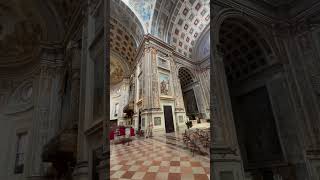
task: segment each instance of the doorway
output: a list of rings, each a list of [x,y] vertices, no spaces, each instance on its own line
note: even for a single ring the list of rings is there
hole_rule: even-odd
[[[166,133],[169,133],[174,132],[174,125],[173,120],[172,107],[170,106],[163,106],[164,112],[165,121],[165,125]]]

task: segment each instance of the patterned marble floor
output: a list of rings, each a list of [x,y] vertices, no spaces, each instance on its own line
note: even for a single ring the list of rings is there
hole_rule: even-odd
[[[129,146],[120,144],[111,146],[111,165],[110,173],[111,179],[118,180],[123,179],[166,180],[205,180],[209,179],[210,165],[209,157],[197,155],[192,156],[192,153],[188,150],[184,149],[183,145],[180,140],[180,137],[177,133],[164,136],[157,136],[150,139],[134,139]]]

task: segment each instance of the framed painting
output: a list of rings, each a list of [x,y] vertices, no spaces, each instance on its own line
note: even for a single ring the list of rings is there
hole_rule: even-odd
[[[170,78],[168,74],[166,74],[160,73],[159,77],[160,89],[160,95],[162,95],[169,96],[170,94]]]

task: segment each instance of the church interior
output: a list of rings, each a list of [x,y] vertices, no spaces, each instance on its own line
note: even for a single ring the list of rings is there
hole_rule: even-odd
[[[147,0],[143,1],[121,0],[122,1],[110,0],[110,41],[110,135],[110,179],[117,179],[200,179],[209,179],[210,173],[209,145],[210,129],[210,11],[210,0],[173,1],[175,0],[161,1]],[[206,155],[199,155],[192,150],[198,147]],[[126,127],[128,133],[121,133],[121,126]],[[127,146],[120,142],[126,139],[130,141]],[[182,138],[190,138],[191,143],[184,142]],[[187,121],[191,123],[192,127],[186,126]],[[129,134],[130,128],[136,135]],[[190,132],[188,136],[183,133]]]
[[[0,3],[0,180],[102,180],[113,179],[202,180],[206,179],[223,180],[320,180],[320,2],[316,0],[142,0],[27,0],[5,0]]]

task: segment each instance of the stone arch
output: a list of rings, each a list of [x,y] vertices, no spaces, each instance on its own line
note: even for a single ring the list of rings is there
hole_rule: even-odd
[[[195,80],[191,72],[188,68],[182,67],[180,68],[179,68],[178,72],[178,76],[180,80],[181,87],[184,87],[195,82]]]
[[[218,84],[219,91],[217,94],[220,102],[224,101],[228,105],[224,107],[219,107],[220,115],[227,115],[222,121],[229,123],[227,132],[233,134],[233,143],[239,142],[238,144],[243,165],[245,172],[250,174],[257,170],[257,166],[263,166],[270,161],[281,161],[284,159],[278,127],[273,108],[271,105],[271,96],[268,90],[268,83],[272,76],[265,73],[270,69],[274,56],[274,50],[271,44],[269,35],[265,28],[258,28],[257,23],[253,18],[244,15],[237,11],[228,9],[221,12],[216,18],[217,26],[214,33],[214,46],[220,57],[222,62],[215,61],[218,65],[219,71],[214,83]],[[263,171],[269,171],[269,169],[264,167],[255,172],[260,176],[266,177]],[[255,142],[264,142],[264,146],[256,147],[247,144],[258,144]],[[267,148],[272,148],[276,155],[270,154]],[[245,131],[249,127],[256,130],[250,131]],[[256,166],[252,167],[253,162],[258,162]],[[222,80],[221,84],[216,83],[220,80]],[[259,120],[260,123],[254,124]]]

